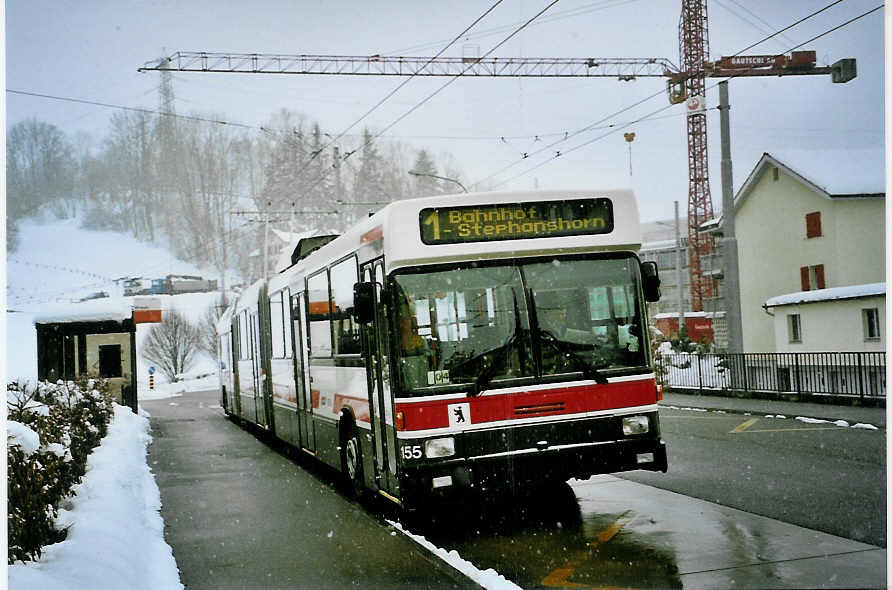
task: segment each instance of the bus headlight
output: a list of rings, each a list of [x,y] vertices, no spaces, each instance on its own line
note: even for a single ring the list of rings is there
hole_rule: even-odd
[[[647,416],[640,415],[636,416],[624,417],[622,421],[622,426],[623,434],[627,436],[647,433],[649,430],[649,421]]]
[[[453,437],[445,437],[443,438],[439,438],[427,440],[424,444],[425,456],[428,458],[439,458],[451,456],[455,454],[455,442]]]

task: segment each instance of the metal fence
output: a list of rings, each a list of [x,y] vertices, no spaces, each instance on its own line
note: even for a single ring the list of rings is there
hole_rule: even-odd
[[[886,365],[885,352],[825,352],[821,353],[774,353],[710,354],[682,353],[656,355],[655,362],[658,379],[669,389],[749,392],[886,399]]]

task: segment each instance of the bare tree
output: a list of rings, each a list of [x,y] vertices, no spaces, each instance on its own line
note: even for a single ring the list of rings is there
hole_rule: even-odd
[[[199,347],[216,361],[218,359],[219,345],[219,339],[216,330],[217,324],[225,309],[225,293],[218,302],[208,307],[201,319],[198,328],[200,340]]]
[[[152,326],[143,348],[142,356],[147,360],[156,364],[170,382],[177,381],[177,375],[186,372],[194,364],[195,354],[200,348],[200,338],[198,328],[189,322],[185,317],[174,310],[165,310],[162,323]]]

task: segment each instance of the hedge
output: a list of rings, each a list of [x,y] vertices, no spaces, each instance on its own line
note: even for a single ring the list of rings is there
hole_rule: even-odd
[[[7,449],[8,563],[39,559],[44,546],[64,540],[67,530],[57,530],[55,523],[61,502],[71,495],[73,486],[80,482],[85,471],[88,456],[106,434],[114,409],[113,398],[105,381],[83,377],[75,381],[41,382],[34,386],[14,382],[7,385],[8,432]]]

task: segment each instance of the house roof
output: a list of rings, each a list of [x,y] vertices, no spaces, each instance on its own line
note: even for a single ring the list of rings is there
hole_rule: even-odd
[[[885,150],[863,149],[851,150],[821,150],[801,151],[793,150],[771,153],[765,152],[735,196],[735,206],[739,206],[762,175],[770,167],[775,166],[797,179],[818,194],[826,198],[850,198],[854,196],[885,196]]]
[[[787,305],[802,304],[869,297],[884,296],[886,291],[885,282],[866,284],[797,292],[772,297],[765,302],[764,307],[773,307]]]
[[[734,199],[735,208],[739,208],[749,195],[764,173],[775,166],[799,181],[816,194],[829,200],[839,200],[857,198],[885,198],[885,149],[831,150],[789,150],[764,153],[736,193]],[[710,231],[721,230],[722,215],[700,223],[700,231]]]

